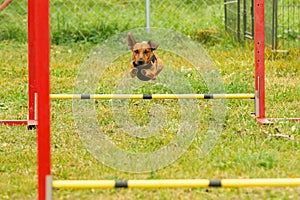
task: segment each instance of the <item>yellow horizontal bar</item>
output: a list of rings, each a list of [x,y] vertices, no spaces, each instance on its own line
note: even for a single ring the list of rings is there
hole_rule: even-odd
[[[204,94],[153,94],[152,97],[152,99],[204,99]]]
[[[149,99],[144,96],[152,97],[150,99],[254,99],[256,95],[252,94],[152,94],[146,95],[148,94],[94,94],[84,95],[78,94],[50,94],[50,99]]]
[[[253,99],[255,98],[255,94],[214,94],[214,97],[221,99]]]
[[[185,179],[180,179],[176,180],[128,180],[128,188],[191,188],[208,187],[210,181],[205,179],[189,179],[191,180]]]
[[[52,184],[53,188],[70,189],[80,189],[99,188],[103,188],[103,189],[107,188],[107,189],[111,188],[115,188],[115,181],[113,180],[56,180],[52,182]]]
[[[222,187],[281,187],[296,186],[300,186],[300,178],[267,178],[263,179],[223,179],[222,182]]]
[[[81,99],[81,95],[79,94],[50,94],[50,99]]]
[[[262,178],[260,179],[229,179],[217,180],[213,181],[206,179],[175,179],[153,180],[135,180],[121,181],[128,184],[123,188],[186,188],[190,188],[213,187],[291,187],[300,186],[300,178]],[[76,189],[99,188],[115,188],[118,181],[110,180],[56,180],[51,184],[55,188],[69,189],[73,188]],[[220,183],[220,185],[217,184]]]

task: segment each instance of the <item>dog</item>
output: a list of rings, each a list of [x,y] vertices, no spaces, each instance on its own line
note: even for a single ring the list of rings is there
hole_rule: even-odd
[[[146,42],[147,41],[140,42],[142,43],[137,43],[132,34],[130,31],[127,35],[126,39],[127,41],[128,47],[132,52],[132,61],[130,65],[130,74],[132,78],[138,77],[141,80],[146,81],[151,80],[155,80],[160,72],[161,72],[163,68],[163,64],[162,60],[157,56],[157,54],[153,52],[158,48],[158,44],[154,42],[150,41]]]

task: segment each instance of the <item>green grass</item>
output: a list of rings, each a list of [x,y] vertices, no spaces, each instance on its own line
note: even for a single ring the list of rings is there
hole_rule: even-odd
[[[89,42],[94,43],[98,43],[117,33],[131,29],[144,27],[146,26],[145,17],[145,1],[131,0],[100,0],[96,1],[94,0],[78,1],[75,3],[70,0],[52,0],[50,4],[51,39],[53,44],[67,44],[71,42],[82,43]],[[151,0],[151,27],[157,27],[177,30],[185,34],[197,39],[203,31],[215,31],[219,26],[223,26],[222,17],[223,12],[221,4],[224,1],[218,0],[218,3],[212,3],[208,0],[186,1],[163,1]],[[7,40],[12,40],[22,42],[27,41],[27,1],[22,0],[13,2],[13,3],[0,13],[0,41]],[[215,34],[208,34],[207,38],[215,37]]]
[[[197,101],[197,106],[201,113],[197,135],[190,147],[179,159],[160,170],[147,173],[128,173],[115,170],[102,164],[91,155],[84,145],[77,132],[72,101],[53,100],[51,104],[51,132],[52,172],[55,179],[114,179],[118,180],[137,179],[188,179],[202,178],[206,179],[241,178],[285,178],[300,177],[300,138],[300,124],[286,121],[278,122],[271,126],[259,126],[248,114],[254,111],[253,100],[226,100],[226,117],[222,124],[223,130],[214,148],[205,157],[199,151],[199,147],[202,143],[203,135],[207,130],[211,115],[212,101]],[[0,199],[35,199],[37,194],[36,130],[29,131],[24,127],[16,127],[0,126]],[[206,189],[173,189],[85,190],[54,190],[54,199],[217,199],[296,199],[299,194],[299,187],[259,188],[250,188]],[[106,136],[124,149],[133,152],[151,152],[168,144],[175,136],[181,115],[179,103],[173,100],[149,101],[129,101],[129,115],[136,124],[148,125],[150,120],[149,113],[154,106],[161,106],[166,112],[167,125],[154,137],[139,139],[126,134],[120,129],[112,110],[113,106],[111,101],[92,101],[97,111],[97,117]],[[254,79],[253,48],[252,44],[239,45],[223,35],[222,27],[214,17],[214,31],[208,33],[197,29],[194,35],[190,35],[193,39],[204,41],[206,50],[211,57],[222,78],[227,93],[254,93]],[[272,54],[267,48],[266,53],[266,113],[268,117],[299,117],[300,113],[300,54],[299,50],[292,50],[285,54]],[[0,81],[1,85],[0,98],[0,119],[25,119],[27,114],[27,46],[19,36],[16,38],[6,38],[0,42]],[[51,46],[51,93],[73,93],[79,69],[95,47],[94,41],[72,40],[67,33],[66,38],[61,38],[53,43],[65,43]],[[193,90],[198,93],[203,93],[208,91],[200,75],[185,61],[169,52],[158,50],[159,56],[164,60],[172,63],[175,70],[188,80]],[[129,53],[117,59],[106,69],[106,73],[99,79],[96,93],[110,93],[114,91],[122,74],[128,70],[130,57]],[[144,87],[136,89],[135,93],[163,93],[172,91],[163,85],[148,82]],[[265,133],[272,134],[280,133],[293,136],[294,140],[279,138],[267,137]],[[207,16],[203,21],[208,21],[211,16]]]
[[[248,114],[253,111],[253,100],[233,100],[227,101],[226,119],[224,123],[224,129],[214,149],[204,157],[199,157],[197,150],[202,142],[196,139],[187,152],[179,159],[167,167],[151,173],[133,174],[116,171],[101,164],[87,151],[76,132],[72,110],[72,101],[51,101],[52,157],[52,168],[55,179],[149,179],[172,178],[224,178],[299,177],[299,140],[300,128],[299,123],[283,122],[278,122],[271,126],[259,126]],[[2,160],[0,189],[1,199],[31,199],[36,197],[36,140],[35,131],[29,131],[24,127],[13,127],[1,126],[0,131],[1,136],[0,155]],[[190,199],[201,198],[212,199],[217,198],[240,199],[285,199],[296,198],[299,188],[234,188],[230,189],[183,189],[143,190],[139,189],[123,190],[54,190],[55,199],[159,199]],[[298,51],[274,59],[267,51],[266,69],[267,107],[267,115],[274,117],[288,117],[299,116],[299,95],[300,75]],[[26,45],[13,42],[1,42],[1,59],[2,64],[0,76],[3,90],[1,90],[1,107],[0,118],[5,119],[24,119],[26,115],[26,50]],[[237,92],[253,93],[254,76],[252,46],[226,48],[216,45],[207,49],[220,71],[228,93]],[[72,93],[79,67],[89,54],[92,45],[74,45],[70,46],[51,46],[51,93]],[[96,106],[99,110],[98,119],[102,121],[106,133],[114,141],[123,145],[125,149],[138,152],[148,152],[166,145],[173,136],[172,130],[167,128],[165,134],[139,141],[131,137],[118,135],[114,131],[116,126],[111,111],[111,105],[107,102],[99,102]],[[148,116],[147,109],[160,102],[146,102],[139,101],[131,104],[139,104],[137,110],[130,110],[136,123],[144,123]],[[116,79],[108,75],[102,78],[103,82],[99,83],[104,93],[111,91]],[[161,105],[166,111],[169,119],[176,119],[176,106],[174,111],[170,110],[174,102],[162,101]],[[280,133],[294,136],[294,140],[267,138],[263,132],[273,134]],[[196,90],[200,78],[189,76],[191,83]],[[126,63],[129,57],[125,57],[110,68],[117,70],[118,63]],[[198,107],[210,108],[209,101],[201,102]],[[205,130],[205,118],[202,118],[204,124],[200,124],[199,134]],[[143,93],[154,88],[145,87]],[[163,59],[169,55],[161,52]],[[182,65],[181,60],[177,60],[178,66]],[[164,88],[153,89],[159,91]]]

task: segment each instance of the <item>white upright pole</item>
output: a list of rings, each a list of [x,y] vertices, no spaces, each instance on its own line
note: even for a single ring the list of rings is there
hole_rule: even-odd
[[[150,15],[150,0],[146,0],[146,27],[148,31],[149,31],[151,27],[150,20],[151,20]]]

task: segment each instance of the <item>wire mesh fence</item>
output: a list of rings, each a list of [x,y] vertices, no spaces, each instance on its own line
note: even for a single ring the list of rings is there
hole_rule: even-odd
[[[234,37],[239,41],[241,40],[240,35],[241,35],[240,20],[241,19],[240,14],[241,11],[240,6],[240,1],[238,0],[224,0],[225,14],[225,28],[228,33]]]
[[[225,16],[225,28],[227,32],[228,32],[239,41],[246,39],[253,39],[254,31],[254,23],[253,11],[254,13],[253,6],[253,1],[241,0],[224,0]]]
[[[277,37],[273,44],[276,49],[279,49],[284,50],[288,48],[292,48],[295,47],[300,49],[300,1],[298,0],[274,0],[274,16],[278,16],[277,17],[274,22],[274,29],[275,27],[274,33]]]
[[[244,38],[247,39],[253,39],[254,33],[254,17],[253,12],[254,14],[254,2],[252,1],[248,1],[244,0],[243,3],[243,19],[244,27],[243,25],[244,34]]]
[[[27,40],[27,1],[23,0],[19,1],[15,0],[10,3],[5,9],[0,12],[0,41],[2,40],[9,39],[13,39],[23,41]],[[3,2],[1,1],[0,1],[1,4]]]
[[[272,47],[273,51],[284,51],[290,48],[296,48],[300,49],[300,0],[275,0],[269,1],[265,0],[265,39],[267,44]],[[232,36],[236,38],[240,41],[246,39],[253,39],[254,34],[253,31],[253,21],[254,13],[253,6],[254,0],[224,0],[225,10],[225,25],[226,29]]]
[[[223,24],[222,19],[223,13],[222,4],[222,0],[213,1],[207,0],[177,0],[175,1],[161,0],[80,0],[76,1],[68,0],[50,0],[50,21],[52,43],[57,44],[71,42],[98,42],[113,34],[135,28],[143,28],[147,26],[146,9],[148,4],[150,16],[149,24],[153,27],[172,29],[179,31],[187,35],[196,37],[202,34],[201,30],[210,30],[217,29]],[[4,10],[0,14],[0,40],[10,40],[27,41],[27,0],[13,0],[11,4]]]

